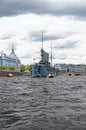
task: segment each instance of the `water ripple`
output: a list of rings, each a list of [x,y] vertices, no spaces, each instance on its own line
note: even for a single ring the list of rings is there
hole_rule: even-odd
[[[34,78],[21,76],[19,77],[15,77],[11,78],[5,77],[0,77],[0,130],[85,130],[86,128],[86,77],[84,76],[78,76],[74,77],[72,76],[70,77],[60,76],[53,78],[50,79],[46,78]]]

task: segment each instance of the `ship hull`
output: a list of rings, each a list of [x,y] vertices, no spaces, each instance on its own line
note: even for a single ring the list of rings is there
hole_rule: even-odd
[[[36,65],[32,65],[32,77],[47,77],[48,74],[51,74],[53,77],[56,76],[56,72],[54,68],[44,64],[34,64]]]

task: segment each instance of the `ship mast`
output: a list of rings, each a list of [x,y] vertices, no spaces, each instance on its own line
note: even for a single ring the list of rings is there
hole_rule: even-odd
[[[51,68],[52,66],[52,40],[51,42]]]
[[[42,31],[42,51],[43,49],[43,29]]]
[[[42,42],[41,53],[41,61],[43,64],[44,60],[43,49],[43,29],[42,31],[42,40],[41,38]]]

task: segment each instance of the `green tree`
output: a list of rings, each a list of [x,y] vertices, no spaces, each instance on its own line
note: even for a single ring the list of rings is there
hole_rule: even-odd
[[[29,65],[27,65],[26,68],[28,71],[31,71],[31,66]]]
[[[0,70],[7,70],[7,66],[0,66]]]
[[[20,71],[23,72],[25,71],[26,67],[24,64],[21,64],[20,67]]]
[[[0,70],[2,70],[2,66],[0,66]]]
[[[14,70],[14,68],[15,67],[11,66],[10,65],[9,70]]]

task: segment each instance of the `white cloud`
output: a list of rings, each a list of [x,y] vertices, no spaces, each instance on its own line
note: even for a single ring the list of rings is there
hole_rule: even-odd
[[[47,13],[44,14],[46,15],[38,15],[35,13],[30,13],[26,14],[20,15],[14,17],[10,16],[11,17],[4,17],[0,18],[0,51],[4,50],[4,53],[5,51],[8,55],[10,53],[12,44],[14,43],[15,51],[15,52],[22,62],[22,63],[26,64],[30,64],[34,62],[32,58],[36,58],[36,61],[37,63],[40,58],[41,40],[41,32],[43,29],[44,33],[44,38],[46,41],[44,40],[44,49],[50,53],[50,49],[51,41],[52,39],[53,49],[53,63],[79,63],[84,62],[86,63],[86,38],[86,30],[85,32],[86,21],[81,19],[75,19],[75,16],[71,15],[51,15]],[[72,1],[64,0],[62,6],[60,7],[64,8],[67,5],[72,4],[73,6],[76,2],[80,7],[81,1],[81,0]],[[59,0],[58,1],[58,3],[61,4],[61,1]],[[54,0],[54,1],[54,5],[56,1]],[[52,6],[52,8],[51,11],[53,8]]]

